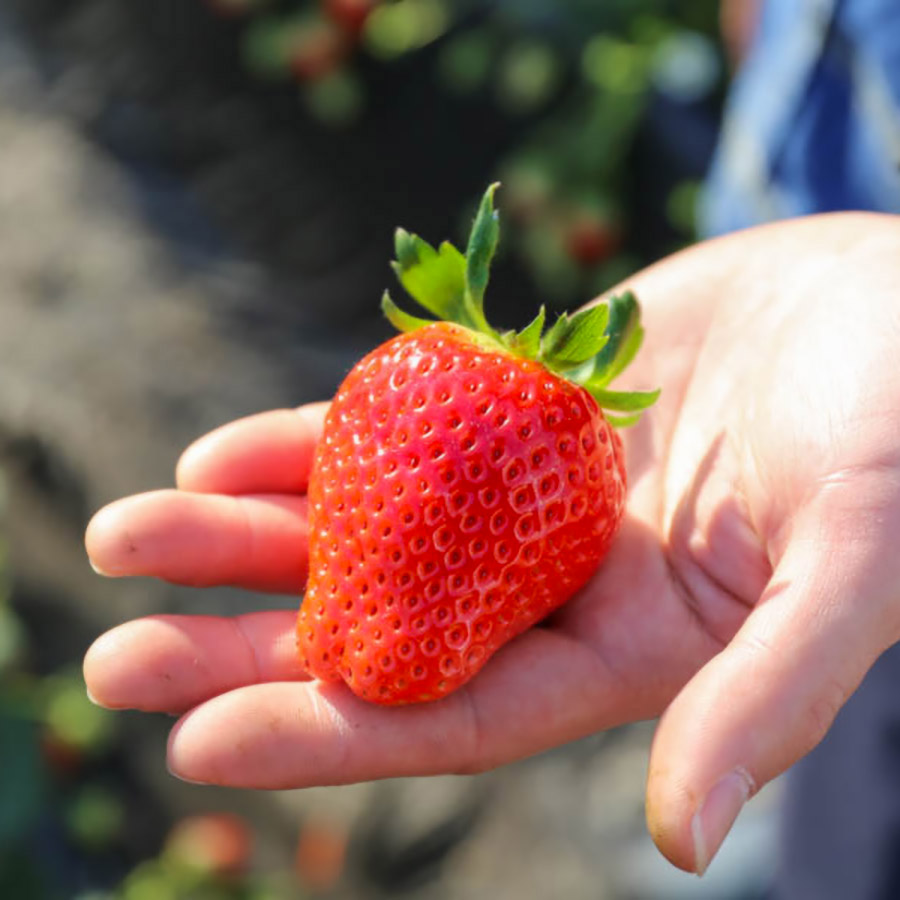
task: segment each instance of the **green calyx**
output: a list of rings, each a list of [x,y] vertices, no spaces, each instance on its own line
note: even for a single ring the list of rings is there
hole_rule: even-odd
[[[604,410],[620,414],[606,416],[612,424],[619,427],[635,423],[643,411],[655,402],[661,391],[621,392],[608,390],[608,384],[626,368],[639,350],[644,336],[637,297],[629,291],[603,299],[597,304],[570,315],[564,312],[547,328],[545,307],[541,307],[536,317],[520,331],[498,332],[489,325],[484,314],[484,295],[489,277],[489,269],[499,240],[499,218],[492,201],[498,184],[493,184],[486,190],[474,222],[465,255],[447,241],[436,249],[417,236],[398,228],[395,238],[396,261],[392,265],[403,287],[422,307],[441,320],[467,327],[482,340],[520,357],[538,361],[549,370],[587,389]],[[407,333],[434,322],[402,311],[385,291],[381,306],[386,316],[397,329]]]

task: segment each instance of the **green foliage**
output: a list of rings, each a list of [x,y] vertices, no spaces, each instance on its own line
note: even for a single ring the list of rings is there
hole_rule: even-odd
[[[637,299],[633,293],[627,292],[609,299],[609,321],[607,327],[608,342],[598,353],[594,360],[594,364],[587,381],[590,390],[596,391],[606,387],[609,383],[625,370],[634,358],[643,341],[644,331],[640,323],[640,311]]]
[[[22,711],[0,705],[0,848],[10,849],[17,839],[31,828],[39,817],[45,799],[47,780],[40,762],[40,734],[37,722]]]
[[[41,683],[38,692],[41,698],[40,715],[49,733],[65,744],[81,752],[92,753],[102,751],[111,739],[113,732],[113,717],[109,711],[93,704],[88,698],[80,672],[64,671],[44,678]]]
[[[605,304],[599,304],[570,316],[565,312],[561,314],[543,339],[541,357],[554,362],[561,368],[573,368],[579,366],[595,357],[603,348],[608,341],[606,330],[609,319],[609,307]]]
[[[467,269],[466,258],[453,246],[445,241],[437,251],[424,240],[399,228],[395,236],[395,248],[397,260],[392,266],[405,289],[419,304],[439,318],[452,320],[462,308],[467,285]]]
[[[61,668],[46,672],[33,671],[33,636],[17,614],[3,539],[2,481],[0,477],[0,898],[12,900],[144,900],[286,900],[305,896],[288,859],[280,871],[261,873],[240,870],[230,873],[194,871],[163,854],[156,856],[158,845],[146,846],[147,857],[114,887],[88,887],[78,892],[65,878],[75,876],[82,885],[93,872],[103,886],[111,880],[107,861],[126,851],[122,837],[133,817],[146,814],[135,802],[134,786],[110,778],[112,754],[121,749],[122,738],[113,715],[89,702],[80,670]]]
[[[541,349],[541,340],[546,319],[546,308],[541,306],[537,316],[519,332],[509,332],[504,335],[504,342],[515,354],[531,359],[536,359]]]
[[[0,674],[14,666],[22,654],[25,644],[25,633],[22,624],[6,602],[0,599]]]
[[[376,67],[398,66],[411,57],[427,53],[434,57],[434,90],[480,103],[490,102],[520,137],[497,166],[508,210],[508,248],[527,268],[546,302],[559,310],[582,304],[585,298],[609,289],[641,262],[631,247],[638,233],[626,191],[630,156],[652,95],[657,94],[691,102],[720,93],[726,77],[718,30],[718,0],[676,3],[671,0],[457,0],[204,0],[220,13],[243,19],[244,57],[247,67],[266,83],[297,82],[303,107],[326,127],[348,128],[378,97],[368,93],[364,74]],[[678,246],[695,238],[696,183],[678,183],[657,204]]]
[[[519,332],[498,333],[487,322],[483,309],[484,292],[499,238],[499,216],[493,205],[498,183],[488,186],[473,223],[465,257],[449,243],[443,243],[439,252],[421,238],[398,228],[395,238],[396,261],[393,266],[402,284],[416,301],[439,319],[470,328],[472,337],[522,357],[539,360],[549,370],[585,387],[603,408],[634,415],[614,420],[619,425],[630,424],[657,399],[660,391],[623,393],[606,390],[606,385],[628,365],[638,351],[643,337],[638,300],[631,292],[612,296],[572,315],[563,312],[545,333],[546,309],[542,306],[537,316]],[[398,308],[386,292],[381,305],[387,318],[401,331],[413,331],[434,321],[413,316]]]
[[[493,206],[495,192],[499,185],[495,183],[488,187],[481,202],[471,231],[466,254],[466,295],[467,307],[474,323],[480,329],[487,329],[483,308],[484,296],[489,278],[490,266],[496,251],[499,239],[499,217]]]

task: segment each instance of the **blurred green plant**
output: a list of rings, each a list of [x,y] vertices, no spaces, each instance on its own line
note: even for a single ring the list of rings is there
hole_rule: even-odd
[[[0,530],[0,897],[35,897],[41,889],[41,879],[35,867],[21,854],[20,838],[36,826],[45,800],[47,786],[40,755],[40,722],[32,682],[20,669],[27,652],[27,640],[25,628],[11,606],[11,580],[9,574],[7,545]],[[4,496],[2,477],[0,472],[0,503]],[[0,522],[4,511],[0,506]]]
[[[89,851],[100,851],[111,845],[123,826],[127,815],[124,802],[114,791],[102,785],[88,784],[79,788],[75,795],[67,805],[64,812],[66,826],[69,833],[78,844]]]
[[[122,819],[121,803],[107,790],[86,781],[72,797],[64,781],[106,750],[114,736],[112,716],[89,701],[79,672],[62,669],[49,675],[34,672],[28,630],[14,608],[7,546],[0,528],[0,896],[26,900],[57,896],[46,860],[41,857],[41,844],[50,822],[56,820],[70,839],[100,851],[112,845]]]
[[[267,900],[279,897],[274,884],[248,875],[248,866],[252,849],[252,836],[248,824],[239,816],[219,813],[193,816],[177,821],[170,831],[160,855],[139,865],[126,878],[116,896],[122,900],[211,900]]]
[[[45,673],[36,669],[32,634],[15,607],[14,587],[3,530],[2,475],[0,471],[0,897],[4,900],[145,900],[286,900],[305,896],[293,859],[286,856],[281,872],[253,872],[251,824],[234,814],[203,813],[171,822],[168,835],[160,838],[161,849],[152,846],[123,878],[120,874],[126,853],[123,840],[130,818],[143,813],[135,807],[136,788],[113,773],[115,756],[125,745],[115,716],[90,702],[80,670],[63,667]],[[70,878],[98,884],[84,889],[67,882]]]
[[[501,202],[510,210],[508,243],[527,266],[544,297],[560,306],[583,300],[585,292],[602,291],[640,264],[633,251],[641,224],[632,216],[627,173],[628,160],[651,97],[662,94],[681,104],[702,101],[720,92],[727,74],[718,36],[718,0],[699,0],[691,4],[667,0],[457,0],[201,0],[219,14],[240,19],[245,62],[249,71],[268,84],[296,84],[304,108],[326,126],[350,126],[368,107],[366,75],[375,66],[393,66],[429,47],[433,51],[435,88],[448,94],[492,102],[498,114],[516,122],[523,136],[498,168],[505,188]],[[678,245],[695,239],[694,215],[686,206],[696,191],[679,184],[658,204]]]

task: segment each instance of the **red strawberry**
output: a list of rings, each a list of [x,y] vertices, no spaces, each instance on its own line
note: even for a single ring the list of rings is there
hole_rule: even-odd
[[[312,18],[298,23],[293,30],[290,41],[289,54],[289,68],[297,80],[305,82],[313,82],[332,74],[342,64],[350,49],[347,38],[343,31],[327,18]]]
[[[251,830],[246,821],[238,815],[227,813],[207,813],[184,818],[177,822],[167,837],[164,852],[166,858],[180,866],[201,873],[228,878],[241,876],[247,868],[252,852],[253,838]]]
[[[573,261],[582,266],[589,267],[604,262],[617,252],[621,243],[621,233],[616,221],[598,214],[585,212],[579,215],[570,225],[565,236],[566,252]]]
[[[466,683],[502,645],[555,610],[587,582],[607,552],[624,510],[625,475],[620,441],[612,426],[636,417],[611,422],[600,407],[639,414],[659,392],[621,394],[605,389],[636,353],[643,335],[635,296],[626,294],[572,316],[563,315],[543,336],[544,310],[521,332],[498,333],[486,323],[481,303],[499,230],[490,187],[482,203],[465,256],[446,242],[437,251],[419,238],[398,230],[396,270],[403,285],[424,307],[447,321],[427,321],[403,313],[386,294],[382,305],[389,319],[404,332],[359,361],[340,387],[329,412],[310,481],[310,578],[298,619],[299,652],[310,674],[327,680],[344,680],[358,696],[386,705],[438,699]]]
[[[356,34],[362,30],[369,16],[377,4],[377,0],[324,0],[324,8],[326,13],[334,21],[349,32]]]

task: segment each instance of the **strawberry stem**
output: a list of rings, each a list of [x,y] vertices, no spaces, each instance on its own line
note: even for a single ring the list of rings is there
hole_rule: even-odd
[[[628,413],[624,416],[608,416],[610,422],[617,427],[633,424],[658,398],[660,391],[638,392],[613,392],[606,388],[631,362],[639,350],[644,336],[638,300],[631,290],[605,298],[571,315],[563,312],[545,332],[546,310],[542,307],[535,319],[519,332],[511,331],[501,334],[491,327],[484,314],[484,296],[489,279],[490,268],[499,240],[499,216],[493,205],[498,183],[490,184],[482,198],[472,227],[465,255],[447,241],[436,249],[421,238],[398,228],[395,237],[396,261],[391,265],[404,288],[421,306],[441,320],[460,324],[512,354],[540,361],[547,369],[586,388],[604,409]],[[381,305],[386,316],[398,330],[409,332],[432,322],[401,311],[385,291]]]

